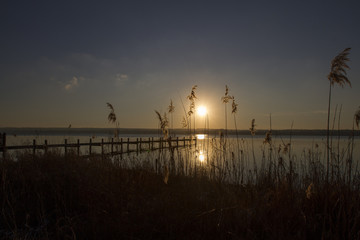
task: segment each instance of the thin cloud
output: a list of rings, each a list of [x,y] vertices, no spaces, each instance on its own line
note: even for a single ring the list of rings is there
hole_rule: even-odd
[[[118,74],[120,73],[116,74],[115,79],[115,84],[118,86],[120,86],[124,84],[128,79],[128,75],[126,74]]]
[[[66,91],[69,91],[74,88],[78,86],[79,84],[79,80],[78,78],[74,76],[65,86],[66,87],[64,87]]]

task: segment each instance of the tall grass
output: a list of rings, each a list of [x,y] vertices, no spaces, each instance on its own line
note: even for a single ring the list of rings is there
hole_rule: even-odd
[[[329,87],[328,107],[327,128],[327,180],[329,176],[330,155],[330,151],[331,151],[329,142],[330,140],[330,122],[331,102],[332,88],[335,84],[340,86],[343,87],[347,84],[351,87],[351,83],[347,77],[346,69],[350,69],[347,63],[349,60],[348,56],[351,48],[346,48],[334,58],[331,62],[331,69],[329,75],[328,73]]]
[[[360,172],[353,172],[352,185],[348,184],[346,176],[340,175],[330,181],[326,181],[326,166],[322,162],[320,146],[305,151],[302,155],[294,155],[297,159],[291,172],[289,164],[283,160],[288,153],[282,149],[274,147],[274,151],[267,151],[266,143],[263,147],[260,167],[255,175],[251,160],[251,150],[243,150],[243,162],[246,168],[242,170],[241,163],[233,160],[237,145],[236,141],[229,141],[225,164],[220,158],[222,154],[221,140],[213,138],[209,164],[194,163],[194,148],[178,149],[174,151],[175,171],[165,172],[171,153],[167,151],[145,153],[139,160],[135,155],[119,162],[110,157],[93,156],[85,158],[70,154],[63,156],[57,153],[51,153],[35,156],[28,154],[20,155],[16,162],[9,158],[0,161],[0,195],[2,210],[0,218],[0,236],[5,239],[72,239],[127,238],[146,239],[161,238],[182,239],[186,238],[197,239],[226,239],[230,238],[249,239],[330,239],[357,239],[360,235]],[[156,168],[163,169],[157,173]]]
[[[171,130],[175,129],[174,128],[173,123],[174,125],[173,114],[175,111],[175,107],[171,98],[170,103],[168,107],[168,112],[171,116]]]
[[[193,124],[194,132],[194,136],[196,133],[196,128],[195,124],[196,120],[195,111],[195,101],[197,98],[196,93],[197,85],[194,85],[191,90],[190,94],[187,97],[188,100],[190,101],[189,110],[187,113],[189,129],[190,129],[190,134],[191,132],[192,123],[191,120],[192,115],[194,115],[194,126]]]

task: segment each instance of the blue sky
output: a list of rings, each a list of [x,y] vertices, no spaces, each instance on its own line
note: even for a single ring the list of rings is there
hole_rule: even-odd
[[[341,121],[342,128],[351,128],[353,114],[360,105],[360,14],[360,3],[356,1],[4,1],[0,11],[0,81],[1,85],[0,104],[0,127],[67,127],[70,123],[74,127],[112,127],[107,121],[108,110],[105,102],[113,103],[121,127],[157,128],[157,121],[154,110],[165,112],[171,98],[175,104],[174,126],[178,128],[184,114],[181,99],[187,109],[189,103],[186,99],[193,85],[198,85],[196,105],[206,105],[209,111],[210,127],[217,128],[224,127],[224,105],[220,102],[227,84],[238,105],[237,121],[239,129],[249,129],[251,119],[255,118],[259,128],[268,128],[270,112],[274,129],[290,128],[293,121],[295,128],[326,128],[328,91],[329,85],[327,78],[332,58],[347,47],[351,47],[348,76],[353,87],[334,87],[332,109],[342,106]],[[233,129],[233,118],[229,115],[229,127]],[[202,120],[198,117],[200,128]]]

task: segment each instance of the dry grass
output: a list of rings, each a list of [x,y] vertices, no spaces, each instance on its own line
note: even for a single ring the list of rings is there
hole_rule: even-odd
[[[206,168],[200,167],[185,177],[181,171],[168,175],[166,185],[162,173],[156,174],[151,166],[147,164],[124,168],[108,159],[94,156],[88,159],[71,156],[64,157],[57,154],[49,154],[35,157],[25,154],[16,161],[2,159],[0,167],[1,181],[0,195],[2,210],[0,221],[0,236],[4,239],[290,239],[318,239],[322,238],[345,239],[357,239],[360,235],[360,178],[356,174],[351,187],[340,179],[329,184],[325,180],[325,168],[314,159],[309,159],[309,168],[304,174],[283,172],[280,164],[269,172],[266,167],[259,171],[256,181],[251,181],[250,175],[243,184],[237,183],[232,184],[213,179]]]
[[[327,180],[329,176],[330,166],[330,164],[333,164],[331,157],[330,148],[332,148],[332,146],[330,146],[330,122],[331,102],[332,88],[335,84],[340,86],[343,87],[347,84],[351,87],[351,83],[348,78],[346,70],[351,68],[346,64],[349,60],[348,56],[351,49],[352,48],[346,48],[334,58],[331,62],[331,69],[329,74],[328,75],[329,85],[328,106],[327,129]],[[335,115],[333,116],[336,116],[336,112]]]

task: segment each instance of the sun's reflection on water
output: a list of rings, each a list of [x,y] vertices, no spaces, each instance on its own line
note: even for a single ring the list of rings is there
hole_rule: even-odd
[[[205,157],[204,153],[201,149],[199,153],[199,158],[200,162],[204,162],[205,158]]]
[[[205,138],[205,134],[197,134],[196,137],[198,140],[204,140]]]

